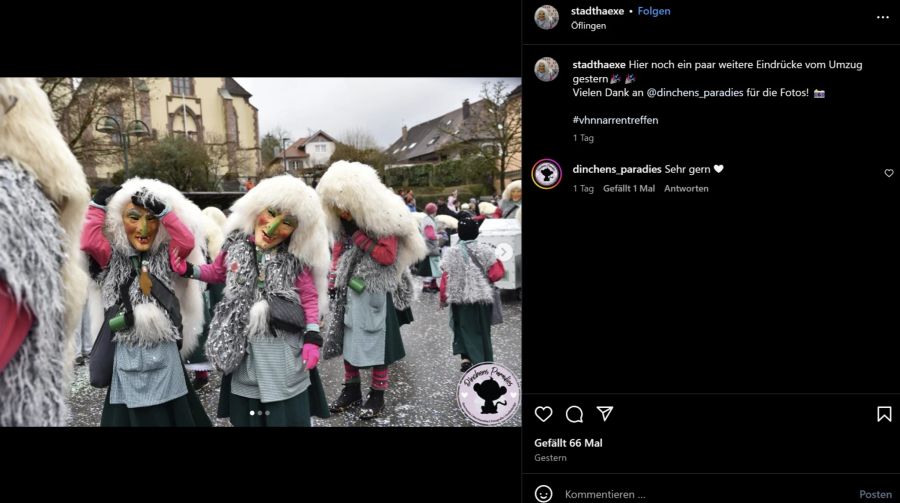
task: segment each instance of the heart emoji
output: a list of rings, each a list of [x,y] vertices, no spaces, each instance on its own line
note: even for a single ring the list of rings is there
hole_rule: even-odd
[[[721,164],[717,164],[713,166],[714,170],[718,173],[720,173],[723,171],[724,167],[725,166]]]
[[[889,168],[884,170],[885,175],[890,178],[894,173],[894,170]]]
[[[546,422],[551,416],[553,412],[551,407],[547,406],[540,406],[535,408],[535,414],[541,422]]]
[[[468,397],[468,392],[464,392],[460,393],[460,396],[464,399]]]

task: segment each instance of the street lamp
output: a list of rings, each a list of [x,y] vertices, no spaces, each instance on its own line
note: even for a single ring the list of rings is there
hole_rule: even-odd
[[[287,157],[286,152],[285,143],[290,141],[290,139],[288,138],[282,138],[282,147],[283,167],[285,175],[287,172]]]
[[[95,125],[96,131],[108,134],[112,136],[116,135],[121,138],[124,155],[124,172],[123,179],[128,180],[128,148],[130,143],[129,136],[143,137],[150,133],[148,126],[142,120],[132,120],[128,125],[127,129],[123,132],[121,128],[121,125],[117,119],[111,116],[101,116],[97,121]]]

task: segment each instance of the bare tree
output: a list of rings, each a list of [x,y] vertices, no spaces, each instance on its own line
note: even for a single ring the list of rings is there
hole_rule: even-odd
[[[95,78],[47,77],[40,79],[42,89],[47,93],[58,126],[73,153],[80,162],[88,167],[96,165],[105,157],[121,155],[121,147],[111,142],[109,136],[95,134],[94,125],[97,119],[104,115],[113,115],[121,122],[126,111],[131,112],[130,107],[123,107],[123,103],[130,103],[134,97],[130,78]]]
[[[501,189],[505,184],[505,173],[515,155],[521,153],[521,99],[509,95],[506,90],[506,85],[502,80],[492,83],[483,82],[480,101],[471,106],[469,119],[459,128],[451,130],[441,127],[441,131],[454,137],[455,141],[444,149],[457,149],[464,152],[475,152],[496,163],[495,174],[498,170]]]
[[[390,159],[377,142],[372,134],[368,131],[361,127],[345,131],[340,137],[340,140],[336,143],[335,150],[331,158],[333,161],[342,160],[354,162],[360,162],[372,166],[383,177],[384,166],[389,163]]]
[[[260,142],[262,167],[263,172],[271,162],[282,148],[282,139],[287,137],[292,144],[294,140],[290,132],[279,125],[268,132],[264,135]]]
[[[359,127],[344,132],[340,137],[339,141],[345,145],[356,149],[362,151],[370,149],[379,149],[377,142],[372,134],[363,128]]]

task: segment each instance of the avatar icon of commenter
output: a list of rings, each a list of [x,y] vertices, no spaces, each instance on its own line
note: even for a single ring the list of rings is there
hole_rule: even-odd
[[[534,495],[536,500],[540,503],[547,503],[551,500],[553,496],[553,492],[551,488],[547,485],[541,485],[536,488]]]

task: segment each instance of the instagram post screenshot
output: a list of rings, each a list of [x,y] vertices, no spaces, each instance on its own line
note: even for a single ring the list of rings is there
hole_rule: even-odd
[[[779,2],[505,0],[490,2],[155,7],[135,4],[107,10],[74,5],[16,15],[0,72],[0,445],[16,462],[11,482],[52,456],[71,480],[59,488],[84,486],[89,469],[109,468],[109,492],[164,473],[186,481],[189,494],[228,498],[275,475],[288,480],[265,486],[308,500],[553,502],[627,500],[654,502],[893,501],[900,498],[900,381],[897,360],[898,93],[900,10],[894,2],[843,3]],[[133,473],[116,481],[116,465]]]

